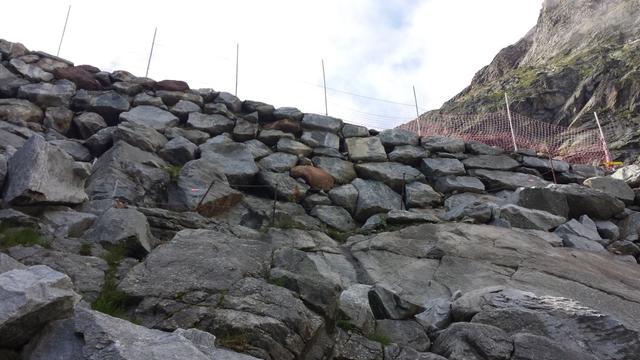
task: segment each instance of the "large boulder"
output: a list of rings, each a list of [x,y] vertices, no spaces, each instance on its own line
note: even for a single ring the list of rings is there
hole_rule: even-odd
[[[50,73],[45,71],[36,65],[35,64],[27,63],[19,58],[14,58],[9,61],[10,65],[19,73],[28,79],[37,82],[48,82],[53,80],[54,76]]]
[[[371,216],[380,213],[386,213],[391,210],[399,210],[401,207],[402,199],[399,194],[395,192],[385,184],[377,181],[358,179],[353,180],[352,185],[358,190],[358,197],[356,210],[354,216],[358,221],[365,221]]]
[[[338,149],[340,144],[340,138],[335,134],[331,132],[324,131],[318,130],[305,130],[302,135],[300,139],[301,142],[313,148],[320,147]]]
[[[151,251],[153,241],[148,222],[145,215],[134,209],[130,209],[110,208],[99,216],[95,223],[87,232],[84,237],[87,240],[99,243],[105,246],[120,246],[125,248],[128,255],[133,257],[142,258],[147,253]]]
[[[423,173],[428,177],[433,179],[446,176],[453,175],[465,175],[466,173],[463,163],[456,159],[442,158],[427,158],[422,160],[420,168]]]
[[[398,163],[388,162],[381,162],[379,163],[364,163],[355,165],[355,169],[359,177],[366,180],[374,180],[382,182],[398,192],[402,192],[403,187],[408,183],[416,181],[425,181],[424,175],[416,169],[412,167]]]
[[[257,179],[259,183],[264,185],[274,197],[282,200],[294,202],[299,202],[304,199],[309,189],[309,186],[294,179],[287,173],[278,173],[267,171],[260,171],[258,174]]]
[[[7,182],[3,196],[4,201],[8,203],[25,205],[30,204],[78,204],[86,201],[88,197],[84,190],[85,181],[88,176],[88,169],[79,163],[75,162],[68,154],[56,147],[49,144],[40,135],[34,135],[12,156],[8,163]]]
[[[521,165],[518,162],[510,157],[502,155],[479,155],[477,156],[470,157],[462,161],[466,169],[472,169],[477,168],[484,169],[497,170],[501,170],[505,171],[512,170]]]
[[[321,115],[308,113],[303,116],[301,125],[304,129],[325,131],[335,134],[339,132],[343,125],[343,121],[339,119],[328,116]]]
[[[94,74],[88,71],[82,67],[64,67],[62,68],[57,68],[53,70],[53,74],[56,78],[61,79],[65,79],[71,81],[76,84],[77,88],[81,89],[90,90],[102,90],[103,88],[102,84],[95,78]]]
[[[625,207],[622,201],[609,194],[583,186],[575,184],[561,185],[553,184],[546,187],[554,192],[566,196],[569,207],[569,216],[575,218],[585,214],[593,218],[601,220],[606,220],[622,212]]]
[[[342,207],[336,206],[318,205],[313,208],[310,213],[311,215],[316,217],[329,226],[339,231],[346,232],[354,230],[356,225],[348,211]]]
[[[308,156],[312,153],[313,149],[306,145],[297,141],[287,138],[281,138],[277,144],[277,149],[278,151],[287,153],[299,156]]]
[[[298,163],[298,157],[292,154],[281,152],[277,152],[269,155],[259,160],[258,164],[263,168],[269,171],[279,172],[283,172],[288,171]]]
[[[330,174],[334,179],[336,183],[341,184],[346,184],[350,182],[357,177],[356,171],[352,162],[333,157],[317,156],[312,159],[313,164],[317,167],[324,170]]]
[[[553,191],[550,189],[533,187],[531,188],[519,188],[513,193],[510,199],[515,204],[526,208],[540,210],[565,218],[569,216],[569,205],[566,196]]]
[[[29,81],[18,76],[9,70],[4,66],[0,63],[0,94],[5,97],[14,97],[20,87],[24,85],[29,84]]]
[[[78,295],[73,291],[73,285],[68,276],[53,270],[47,266],[39,265],[21,269],[15,269],[0,274],[0,348],[18,349],[40,331],[43,326],[52,321],[70,316],[76,303],[79,299]]]
[[[149,127],[155,130],[162,131],[167,128],[172,127],[177,125],[179,121],[178,118],[169,112],[153,106],[142,105],[134,107],[130,111],[124,112],[119,115],[121,121],[128,121]]]
[[[41,83],[29,84],[21,86],[18,91],[18,97],[31,101],[44,108],[49,107],[61,106],[62,107],[69,107],[71,103],[71,99],[74,95],[76,91],[76,86],[71,82],[67,80],[60,80],[54,83]]]
[[[626,182],[630,187],[634,188],[640,186],[640,165],[631,165],[620,168],[610,176],[613,178],[622,180]]]
[[[119,115],[130,110],[130,103],[127,97],[114,91],[109,91],[93,93],[89,94],[89,93],[80,90],[74,99],[74,104],[79,103],[78,106],[89,111],[94,112],[102,116],[107,123],[111,126],[116,125],[119,120]]]
[[[421,145],[431,152],[463,153],[465,150],[465,144],[463,140],[458,139],[439,136],[428,136],[421,139]]]
[[[437,191],[441,193],[452,193],[461,192],[480,193],[485,191],[485,187],[483,183],[476,177],[464,176],[447,176],[438,178],[434,186]]]
[[[512,341],[506,333],[497,327],[482,324],[470,323],[455,323],[440,333],[434,342],[431,351],[446,357],[451,360],[483,360],[487,359],[498,360],[510,360],[513,349],[513,345]]]
[[[395,128],[382,131],[378,136],[386,149],[392,149],[397,146],[406,145],[410,145],[415,146],[419,145],[419,136],[415,133],[407,130]]]
[[[0,121],[4,121],[21,126],[27,126],[27,123],[32,122],[37,123],[41,123],[43,119],[43,113],[41,108],[27,100],[19,99],[0,99]]]
[[[428,152],[423,148],[418,146],[406,145],[402,145],[400,146],[396,146],[392,152],[390,152],[388,156],[390,161],[402,163],[407,165],[416,166],[419,164],[422,159],[428,156]]]
[[[526,167],[533,168],[545,172],[549,172],[552,170],[559,173],[564,172],[569,172],[570,166],[567,162],[560,160],[552,160],[546,159],[530,156],[522,156],[522,165]]]
[[[195,129],[203,131],[215,136],[227,132],[232,132],[235,126],[234,121],[222,115],[217,114],[207,115],[197,112],[193,112],[188,115],[187,125]]]
[[[123,122],[117,126],[113,133],[112,138],[114,143],[121,140],[141,149],[153,153],[159,150],[167,143],[167,139],[162,134],[150,127],[136,123],[130,122]]]
[[[103,117],[96,113],[88,112],[84,112],[73,119],[73,123],[78,132],[83,139],[87,139],[99,131],[107,127],[107,125]]]
[[[382,162],[387,161],[387,155],[383,145],[379,137],[367,137],[363,138],[357,137],[352,138],[347,138],[345,141],[350,160],[357,162]]]
[[[201,158],[211,162],[217,166],[224,173],[231,184],[250,184],[253,180],[259,171],[258,167],[248,146],[242,143],[228,142],[230,143],[212,143],[208,142],[200,146]]]
[[[468,171],[471,176],[478,177],[485,185],[490,190],[515,190],[520,187],[544,187],[550,183],[536,176],[528,174],[496,170],[478,169],[473,169]]]
[[[328,194],[330,199],[333,203],[346,209],[352,214],[355,212],[357,204],[358,194],[358,190],[351,184],[348,184],[333,188]]]
[[[526,229],[543,230],[547,231],[555,228],[566,222],[566,218],[549,213],[545,211],[530,209],[511,204],[505,204],[500,209],[500,217],[505,220],[508,221],[511,226]]]
[[[424,208],[441,204],[442,200],[442,195],[437,192],[430,186],[426,184],[416,181],[408,183],[405,187],[405,198],[407,207]]]
[[[632,204],[635,199],[635,193],[625,181],[611,177],[593,177],[585,180],[583,184],[595,190],[599,190],[617,198],[628,204]]]
[[[315,167],[308,165],[300,165],[292,168],[289,173],[294,178],[301,178],[305,180],[308,185],[315,189],[319,189],[325,191],[329,191],[334,185],[334,180],[332,176],[326,171],[320,168]]]
[[[195,158],[198,148],[194,143],[181,136],[176,136],[164,144],[158,153],[163,159],[172,164],[177,166],[181,166]]]

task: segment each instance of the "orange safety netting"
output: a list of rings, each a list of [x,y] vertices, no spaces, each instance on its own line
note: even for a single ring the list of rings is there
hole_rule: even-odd
[[[443,136],[462,139],[466,141],[475,141],[509,150],[514,150],[513,138],[519,150],[526,149],[575,164],[584,164],[601,165],[610,161],[610,155],[606,147],[606,141],[601,135],[599,129],[572,129],[535,120],[512,112],[513,136],[511,132],[508,115],[504,113],[466,114],[449,114],[425,113],[417,119],[397,127],[417,133],[421,136]],[[603,131],[606,135],[610,129],[604,127]]]

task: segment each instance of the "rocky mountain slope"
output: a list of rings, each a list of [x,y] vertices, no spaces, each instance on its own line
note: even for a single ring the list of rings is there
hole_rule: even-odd
[[[598,112],[604,123],[615,126],[610,136],[614,153],[620,158],[635,161],[638,151],[638,138],[637,127],[640,122],[640,7],[637,0],[579,0],[571,1],[545,0],[536,26],[518,42],[500,51],[490,65],[483,68],[475,75],[469,87],[442,106],[441,112],[484,112],[504,109],[504,92],[508,93],[511,98],[511,109],[523,115],[551,123],[575,127],[594,127],[593,111]]]
[[[415,360],[636,359],[640,349],[640,240],[639,166],[629,166],[607,177],[601,169],[540,158],[529,152],[508,153],[498,148],[441,137],[423,137],[398,129],[377,132],[333,118],[248,100],[208,89],[191,89],[183,81],[142,79],[125,71],[105,72],[0,40],[0,196],[0,359],[374,359]]]

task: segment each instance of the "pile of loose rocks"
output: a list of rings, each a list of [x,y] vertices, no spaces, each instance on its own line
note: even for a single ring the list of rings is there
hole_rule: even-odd
[[[191,89],[184,81],[143,79],[124,71],[104,72],[0,39],[0,185],[3,207],[0,211],[0,251],[0,296],[0,346],[6,354],[31,359],[58,358],[91,358],[156,359],[173,357],[227,359],[454,359],[633,359],[640,347],[635,316],[640,314],[640,239],[640,166],[628,166],[607,177],[601,168],[552,160],[524,150],[514,153],[479,143],[437,136],[422,137],[399,128],[379,131],[289,107],[280,108],[209,89]],[[108,300],[141,326],[95,312]],[[37,232],[36,239],[15,236],[17,229]],[[249,355],[243,355],[216,347],[214,343]],[[606,343],[613,335],[625,341]]]

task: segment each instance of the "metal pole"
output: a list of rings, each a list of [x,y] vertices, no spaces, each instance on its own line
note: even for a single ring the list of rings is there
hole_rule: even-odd
[[[235,87],[235,91],[234,95],[237,96],[238,85],[238,81],[239,63],[239,43],[237,43],[236,60],[236,68]]]
[[[148,75],[150,64],[152,58],[155,42],[157,31],[157,26],[154,31],[154,33],[151,48],[148,60],[147,69],[146,67],[145,77],[148,77]]]
[[[513,144],[515,153],[516,151],[517,153],[518,149],[516,142],[513,124],[511,115],[510,110],[508,96],[506,92],[505,93],[505,100],[507,112],[510,128]]]
[[[323,82],[324,91],[325,109],[325,115],[329,116],[328,115],[327,93],[326,82],[325,70],[324,61],[322,58],[322,64]]]
[[[59,56],[64,37],[66,30],[69,17],[71,8],[71,4],[70,6],[69,4],[64,25],[61,37],[59,44],[58,50],[57,51],[56,56]]]
[[[602,142],[603,149],[605,153],[605,160],[607,164],[611,162],[611,160],[609,152],[607,143],[598,117],[597,112],[594,112],[595,119],[599,130]]]
[[[272,211],[272,218],[271,225],[272,227],[275,226],[275,218],[276,214],[277,200],[278,184],[277,183],[274,191],[274,195]]]
[[[415,106],[416,110],[416,119],[418,134],[420,136],[422,136],[421,132],[420,117],[417,100],[416,89],[415,91],[415,86],[413,86],[413,90]]]

